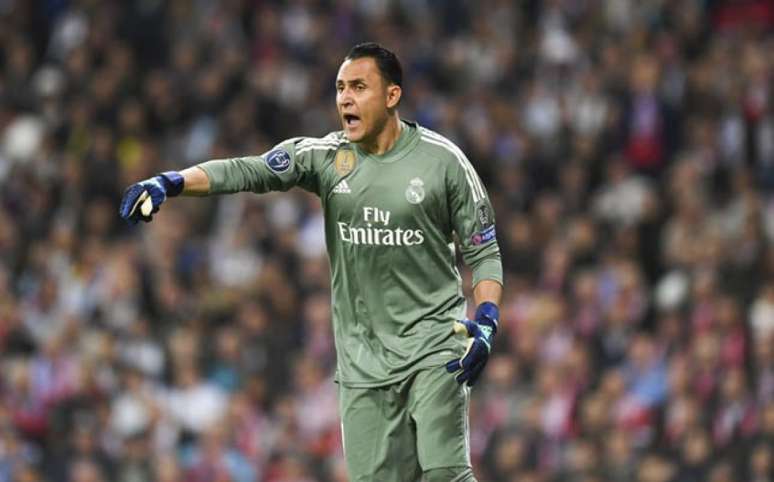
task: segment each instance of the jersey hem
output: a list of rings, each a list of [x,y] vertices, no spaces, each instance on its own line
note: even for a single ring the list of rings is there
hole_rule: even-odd
[[[418,372],[422,370],[433,369],[440,369],[445,370],[445,361],[438,365],[434,362],[426,365],[415,365],[412,369],[398,375],[381,380],[372,382],[360,381],[345,381],[336,376],[334,381],[339,384],[348,388],[381,388],[387,386],[398,384],[413,376]],[[451,354],[449,360],[453,359],[457,355]],[[451,377],[454,374],[447,374]]]

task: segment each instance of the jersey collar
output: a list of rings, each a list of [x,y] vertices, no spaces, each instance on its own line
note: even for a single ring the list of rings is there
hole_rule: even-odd
[[[385,163],[391,163],[403,158],[415,147],[419,140],[418,129],[418,124],[401,119],[401,133],[393,146],[386,152],[380,155],[369,153],[360,148],[358,144],[353,144],[358,156],[363,159],[371,159],[378,162]]]

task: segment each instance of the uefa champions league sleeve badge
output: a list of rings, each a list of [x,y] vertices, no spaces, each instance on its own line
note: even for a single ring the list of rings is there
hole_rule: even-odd
[[[270,169],[276,173],[282,173],[288,170],[291,164],[291,158],[289,153],[283,149],[275,149],[266,155],[265,159],[265,163]]]
[[[419,177],[411,179],[407,188],[405,192],[405,196],[408,202],[412,204],[418,204],[422,202],[425,196],[424,183]]]

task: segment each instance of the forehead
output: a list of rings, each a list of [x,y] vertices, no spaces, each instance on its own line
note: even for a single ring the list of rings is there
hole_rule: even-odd
[[[345,60],[341,65],[338,72],[336,80],[346,82],[358,79],[363,79],[367,81],[378,81],[380,78],[380,72],[374,59],[370,57],[364,57],[362,58]]]

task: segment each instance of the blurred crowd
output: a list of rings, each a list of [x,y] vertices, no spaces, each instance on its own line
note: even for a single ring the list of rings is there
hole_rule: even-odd
[[[406,71],[401,115],[450,136],[469,156],[488,186],[496,212],[506,279],[502,327],[484,378],[473,390],[471,448],[478,480],[514,482],[774,482],[774,4],[767,0],[359,0],[133,0],[0,0],[0,482],[249,482],[344,482],[330,322],[328,267],[318,200],[301,190],[261,196],[243,195],[168,201],[150,225],[128,226],[116,215],[122,190],[135,180],[213,158],[257,154],[289,136],[320,136],[337,129],[333,86],[338,64],[354,42],[374,39],[397,51]]]

